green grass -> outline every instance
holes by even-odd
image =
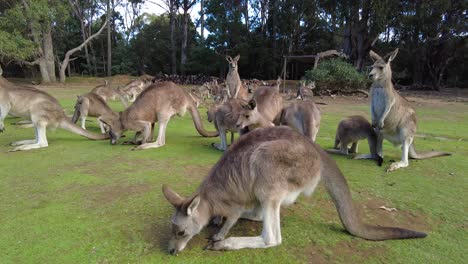
[[[0,235],[0,263],[7,263],[292,263],[296,262],[337,263],[464,263],[467,246],[467,214],[468,128],[468,106],[464,104],[446,104],[438,107],[429,106],[417,107],[420,134],[430,135],[425,138],[415,138],[419,150],[437,149],[452,152],[454,156],[411,162],[409,167],[392,173],[385,173],[385,168],[392,160],[400,160],[400,150],[386,142],[384,146],[385,158],[384,167],[377,167],[372,161],[354,160],[343,157],[333,156],[347,178],[355,200],[359,203],[367,221],[376,224],[397,225],[427,231],[429,235],[426,239],[373,242],[354,237],[344,232],[331,201],[321,186],[312,197],[301,197],[295,205],[282,209],[281,219],[283,244],[275,248],[229,252],[214,252],[202,250],[212,229],[206,230],[190,242],[188,248],[176,258],[166,253],[172,207],[162,196],[161,185],[167,183],[184,196],[194,191],[221,154],[209,146],[219,138],[203,138],[197,134],[188,114],[182,118],[176,117],[169,123],[165,147],[141,151],[130,151],[130,146],[119,145],[111,146],[108,141],[91,141],[62,130],[48,131],[49,147],[33,151],[9,153],[7,144],[13,141],[33,138],[33,129],[21,129],[9,124],[16,119],[6,119],[6,132],[0,135]],[[323,106],[322,126],[318,136],[318,143],[326,149],[332,146],[336,126],[339,120],[351,114],[368,114],[367,101],[357,103]],[[75,95],[85,92],[89,88],[51,89],[47,90],[58,98],[68,113],[72,112]],[[261,231],[261,224],[242,221],[233,228],[231,235],[258,235]],[[398,208],[399,212],[388,212],[378,209],[381,205]],[[88,122],[89,130],[99,131],[94,118],[94,122]],[[114,102],[110,105],[117,110],[123,109],[120,103]],[[360,152],[367,152],[366,143],[361,143]],[[438,140],[433,136],[444,136],[450,140]],[[205,124],[212,131],[212,125]]]

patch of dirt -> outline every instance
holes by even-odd
[[[148,192],[153,190],[153,186],[145,184],[116,184],[112,185],[94,186],[86,188],[86,198],[90,203],[95,204],[100,206],[109,204],[115,202],[119,200],[125,199],[133,195],[136,195]]]
[[[80,184],[75,184],[65,188],[60,192],[74,192],[82,194],[86,202],[85,206],[92,208],[97,208],[102,206],[106,206],[128,198],[134,195],[139,195],[150,191],[154,189],[152,186],[145,184],[141,184],[119,183],[121,184],[105,185],[97,185],[87,186]]]
[[[307,263],[321,264],[330,263],[335,263],[339,262],[344,263],[359,263],[369,259],[370,258],[375,258],[379,259],[384,255],[386,251],[386,247],[383,243],[379,242],[372,242],[373,246],[364,246],[364,242],[368,244],[371,242],[358,241],[357,239],[354,239],[350,241],[342,241],[338,243],[332,247],[310,247],[305,250],[306,255]],[[303,253],[302,249],[300,253]]]
[[[187,179],[200,181],[204,179],[209,173],[213,165],[194,165],[190,164],[192,165],[184,165],[184,175]]]
[[[135,166],[138,166],[140,173],[142,168],[147,170],[168,171],[172,171],[173,168],[166,163],[162,161],[154,159],[132,158],[123,155],[120,155],[105,159],[103,159],[98,161],[74,163],[70,165],[54,168],[51,173],[59,173],[63,171],[77,170],[85,174],[102,177],[115,176],[129,174],[135,172]],[[118,166],[121,164],[125,166]],[[133,166],[126,166],[131,164]]]

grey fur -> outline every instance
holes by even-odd
[[[183,250],[192,237],[198,234],[208,223],[213,216],[221,216],[226,218],[226,222],[211,244],[207,248],[213,250],[235,250],[243,248],[263,248],[276,246],[282,243],[280,227],[280,205],[291,205],[301,193],[311,195],[322,178],[336,206],[341,222],[350,234],[370,240],[381,240],[426,237],[424,233],[401,228],[374,226],[363,223],[353,203],[351,193],[344,177],[336,164],[327,153],[309,139],[288,127],[275,127],[258,129],[248,133],[230,147],[215,165],[196,191],[186,199],[163,184],[163,193],[168,201],[175,207],[175,212],[171,219],[172,225],[172,236],[169,243],[169,253],[176,254]],[[261,235],[256,237],[224,237],[240,217],[263,222],[263,229]]]
[[[100,116],[113,116],[113,115],[117,117],[117,113],[116,113],[109,107],[104,99],[100,96],[92,92],[83,95],[77,96],[77,100],[74,108],[75,108],[74,114],[72,118],[72,122],[76,123],[80,117],[81,119],[81,127],[86,130],[85,123],[87,116],[97,117],[100,125],[101,131],[104,135],[105,131],[103,123],[99,119]]]
[[[415,112],[407,100],[398,94],[393,85],[392,80],[392,72],[390,62],[397,56],[398,48],[383,58],[374,52],[370,50],[370,57],[375,61],[369,74],[373,81],[371,88],[371,114],[372,126],[378,128],[377,153],[383,158],[382,149],[383,138],[388,140],[395,145],[402,145],[402,161],[392,163],[387,170],[387,172],[395,170],[409,165],[408,156],[417,159],[423,159],[432,157],[452,155],[450,153],[434,151],[419,154],[415,151],[413,142],[417,127],[417,121]]]
[[[337,127],[334,146],[334,150],[333,148],[326,151],[330,153],[337,154],[348,155],[348,153],[358,153],[358,141],[360,140],[367,139],[370,151],[370,155],[360,155],[354,158],[359,159],[375,159],[380,167],[383,161],[383,160],[377,153],[376,149],[377,139],[377,135],[369,122],[363,116],[357,115],[353,115],[355,116],[350,116],[340,122]],[[348,145],[352,144],[351,149],[348,149]]]
[[[134,149],[142,150],[140,149],[156,148],[165,145],[165,133],[167,125],[171,117],[176,114],[182,117],[188,109],[190,111],[196,129],[202,136],[209,137],[219,136],[217,132],[207,132],[204,128],[196,104],[190,95],[189,95],[181,88],[172,82],[160,82],[152,85],[143,91],[137,98],[133,104],[117,116],[103,116],[99,119],[109,127],[111,138],[111,144],[115,144],[125,131],[130,130],[136,132],[135,139],[135,144],[140,136],[142,137],[141,144]],[[156,142],[150,142],[153,135],[153,129],[155,122],[159,122],[159,130]]]
[[[48,143],[46,135],[46,128],[50,127],[54,128],[59,127],[80,135],[96,140],[109,138],[105,135],[97,135],[81,128],[72,123],[65,114],[62,108],[57,100],[46,92],[34,88],[15,85],[11,83],[2,77],[0,77],[0,132],[4,131],[4,118],[10,113],[15,116],[22,117],[31,120],[36,130],[36,139],[32,140],[24,140],[11,143],[11,145],[16,146],[12,151],[17,151],[34,149],[47,147]]]
[[[294,102],[284,108],[281,113],[280,122],[281,125],[286,125],[294,129],[304,135],[308,137],[315,142],[319,130],[321,118],[321,114],[320,110],[314,102],[309,100]]]
[[[229,69],[228,73],[226,77],[226,83],[228,95],[228,98],[240,99],[244,100],[248,100],[248,91],[243,85],[240,78],[238,71],[238,61],[241,55],[237,55],[233,60],[230,56],[226,56],[226,60],[228,61],[229,65]]]

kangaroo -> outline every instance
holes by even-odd
[[[114,115],[117,116],[117,114],[110,108],[102,97],[96,94],[91,92],[86,94],[77,96],[77,100],[75,106],[75,110],[72,118],[72,122],[76,123],[80,117],[81,119],[81,127],[86,130],[85,123],[87,116],[95,117],[106,116],[104,115],[110,116]],[[102,123],[98,117],[98,120],[102,134],[106,133],[103,122]]]
[[[181,88],[172,82],[161,82],[152,85],[143,91],[137,98],[133,104],[117,116],[110,116],[106,115],[99,118],[103,122],[109,127],[109,132],[111,139],[111,144],[115,144],[125,131],[129,130],[136,131],[135,140],[141,135],[143,138],[140,145],[134,148],[138,150],[161,147],[165,144],[165,134],[167,125],[171,117],[176,114],[180,116],[184,115],[187,109],[190,111],[195,127],[200,134],[205,137],[213,137],[218,136],[218,132],[207,132],[204,128],[197,108],[192,98]],[[156,142],[149,142],[153,134],[153,127],[155,122],[159,122],[159,130]]]
[[[355,116],[350,116],[340,122],[338,125],[335,138],[334,148],[326,151],[330,153],[337,154],[348,155],[348,153],[358,153],[358,141],[364,139],[368,140],[369,149],[371,154],[361,155],[355,157],[355,159],[375,159],[380,167],[382,165],[383,159],[377,154],[376,149],[377,135],[371,125],[367,120],[367,119],[359,115],[353,115]],[[353,144],[349,150],[348,148],[349,144]]]
[[[226,133],[231,131],[231,145],[234,140],[234,133],[238,132],[243,135],[244,131],[239,131],[239,128],[235,125],[238,119],[242,108],[243,101],[236,99],[229,99],[228,101],[220,105],[213,106],[207,111],[208,121],[213,122],[220,136],[221,143],[219,144],[213,143],[212,146],[219,150],[224,151],[228,148],[227,142]]]
[[[387,170],[387,172],[396,170],[405,167],[409,166],[408,157],[415,159],[422,159],[440,156],[448,156],[452,153],[433,151],[421,153],[416,152],[413,140],[417,127],[416,115],[414,110],[406,99],[399,95],[392,83],[392,72],[390,63],[396,56],[398,52],[398,48],[383,58],[374,52],[370,50],[370,56],[374,62],[369,76],[373,82],[371,86],[371,114],[372,126],[378,128],[377,151],[378,155],[383,158],[382,147],[383,139],[385,138],[395,145],[402,145],[402,161],[391,163]]]
[[[313,89],[315,89],[315,83],[314,81],[309,83],[307,86],[306,81],[301,81],[300,85],[297,91],[296,98],[297,99],[305,100],[308,97],[313,97]]]
[[[118,99],[123,103],[125,107],[128,107],[129,103],[129,102],[123,93],[118,89],[111,87],[108,83],[108,81],[105,81],[105,85],[101,85],[97,86],[91,90],[91,93],[97,94],[97,95],[101,96],[104,101],[112,100],[114,101]]]
[[[15,116],[22,117],[31,120],[35,128],[36,139],[17,141],[10,144],[16,147],[10,151],[17,151],[28,150],[47,147],[48,143],[46,135],[46,127],[54,128],[59,127],[79,135],[95,140],[108,139],[107,135],[97,135],[81,128],[72,123],[68,118],[57,100],[46,92],[33,88],[15,85],[0,76],[0,132],[4,132],[4,119],[10,113]]]
[[[120,89],[124,94],[126,98],[129,102],[134,102],[139,94],[143,92],[146,88],[150,86],[153,82],[154,77],[153,77],[149,75],[144,75],[137,79],[130,82],[124,87]]]
[[[265,127],[274,126],[275,124],[279,124],[279,120],[283,105],[283,100],[279,92],[279,87],[282,80],[278,79],[275,87],[267,86],[259,86],[255,91],[251,100],[245,106],[244,104],[236,125],[241,129],[248,127],[252,129],[260,127]]]
[[[286,126],[256,129],[243,136],[231,146],[214,166],[195,192],[187,198],[182,197],[166,185],[161,188],[165,197],[175,208],[175,212],[171,219],[172,225],[172,234],[169,243],[169,253],[174,254],[181,252],[190,240],[202,230],[213,216],[221,216],[226,218],[224,225],[213,237],[213,242],[206,247],[211,250],[236,250],[244,248],[265,248],[280,245],[282,241],[280,225],[280,205],[291,205],[301,193],[311,195],[321,178],[336,207],[339,217],[346,230],[351,234],[369,240],[383,240],[427,237],[425,233],[396,227],[373,226],[363,223],[355,206],[346,180],[334,160],[316,144],[296,131]],[[263,222],[263,229],[261,235],[254,237],[225,237],[231,228],[240,218]]]
[[[320,125],[321,118],[321,114],[320,110],[314,102],[309,100],[303,101],[293,102],[282,110],[280,116],[280,124],[289,126],[302,134],[308,137],[314,142],[318,133]]]
[[[247,89],[243,86],[238,72],[238,61],[241,55],[237,55],[233,60],[230,56],[226,56],[226,60],[228,61],[229,65],[229,70],[226,78],[226,82],[228,94],[228,98],[232,98],[236,99],[237,98],[241,99],[246,100],[249,98]]]

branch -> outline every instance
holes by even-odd
[[[89,37],[80,45],[66,52],[65,57],[63,61],[60,66],[60,72],[61,82],[64,82],[65,70],[70,60],[70,56],[74,53],[81,50],[83,47],[93,39],[100,35],[106,26],[108,22],[109,18],[107,18],[104,22],[102,26],[99,30],[99,31]]]
[[[27,61],[20,61],[20,63],[26,65],[31,66],[38,65],[39,63],[39,59],[37,59],[31,62]]]

